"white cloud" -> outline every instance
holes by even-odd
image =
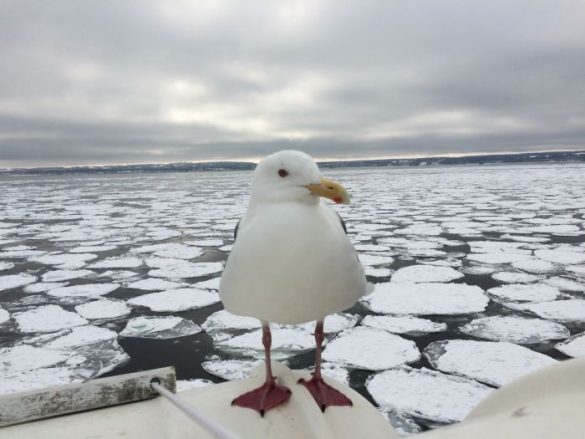
[[[370,0],[361,2],[347,0],[285,1],[280,2],[211,0],[136,1],[79,3],[71,0],[50,3],[24,0],[4,2],[0,31],[0,161],[13,166],[59,164],[65,156],[69,163],[113,162],[189,160],[254,156],[282,147],[298,147],[326,157],[464,153],[583,147],[585,136],[583,97],[585,89],[585,30],[578,20],[585,12],[585,4],[576,0],[546,1],[521,0],[511,3],[500,0],[469,2],[446,0],[439,2]]]

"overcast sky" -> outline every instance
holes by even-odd
[[[87,164],[138,163],[256,158],[281,148],[298,148],[320,158],[390,157],[574,149],[585,149],[585,0],[553,0],[427,0],[233,1],[211,0],[136,1],[122,0],[0,0],[0,167]]]

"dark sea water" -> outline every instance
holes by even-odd
[[[232,242],[233,228],[245,211],[249,193],[251,173],[245,172],[211,173],[0,177],[0,393],[174,365],[180,380],[203,379],[218,383],[246,370],[249,361],[262,357],[259,336],[257,345],[225,346],[225,340],[254,331],[250,327],[201,330],[196,333],[180,319],[164,330],[162,321],[151,321],[152,329],[137,323],[139,335],[120,335],[130,320],[145,316],[176,317],[200,326],[222,308],[212,281],[222,274],[214,263],[225,263]],[[554,361],[570,358],[557,345],[585,331],[585,165],[557,165],[335,170],[326,173],[344,184],[352,195],[352,204],[338,209],[348,225],[348,233],[362,257],[370,283],[387,284],[394,272],[412,265],[451,268],[463,276],[456,279],[430,279],[431,283],[476,285],[487,303],[472,312],[458,311],[463,304],[452,298],[448,314],[431,314],[410,303],[405,314],[447,325],[437,332],[397,330],[403,339],[412,341],[423,355],[408,364],[410,368],[438,370],[450,376],[461,376],[481,389],[495,388],[493,365],[485,364],[485,375],[471,376],[465,368],[439,368],[437,360],[452,344],[430,349],[430,343],[453,340],[498,342],[497,349],[508,341],[524,348],[510,351],[509,361],[527,364],[526,370],[511,370],[505,381]],[[374,375],[384,373],[365,356],[359,365],[350,353],[333,364],[336,373],[383,411],[392,413],[393,423],[408,432],[441,425],[461,418],[461,413],[414,413],[401,395],[392,395],[392,404],[375,400],[365,386]],[[212,303],[208,305],[186,304],[184,310],[155,311],[128,301],[146,294],[179,289],[204,292]],[[463,334],[462,327],[475,319],[500,315],[552,322],[540,339],[517,341],[520,336],[530,337],[529,328],[499,326]],[[314,350],[296,336],[310,334],[310,328],[295,328],[275,351],[292,368],[307,368],[313,364]],[[332,343],[369,315],[386,315],[364,300],[345,313],[359,317],[326,337]],[[487,290],[508,284],[525,284],[534,286],[534,297],[517,298]],[[104,329],[74,342],[60,340],[87,324]],[[173,282],[169,288],[139,289],[136,282],[147,279]],[[96,305],[98,318],[80,317],[78,306],[106,299]],[[511,272],[529,277],[508,283],[493,278],[494,273]],[[41,286],[42,279],[62,275],[61,269],[75,277]],[[127,314],[108,316],[104,304],[128,308]],[[367,255],[386,257],[385,263],[368,259]],[[221,366],[225,360],[236,360],[231,369]],[[527,362],[521,360],[532,353],[543,354]],[[67,287],[89,285],[83,293]],[[99,285],[111,285],[111,292],[100,292]],[[425,279],[412,279],[403,286],[406,292],[414,282]],[[203,369],[204,361],[218,367]],[[428,295],[439,294],[430,285]],[[407,306],[397,297],[396,306]],[[479,400],[469,402],[469,411]]]

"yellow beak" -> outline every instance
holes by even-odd
[[[328,180],[321,177],[321,182],[317,184],[310,184],[306,186],[312,194],[323,197],[328,198],[332,200],[338,204],[350,204],[350,197],[345,188],[340,184],[334,181]]]

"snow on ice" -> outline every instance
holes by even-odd
[[[459,375],[498,387],[508,383],[521,376],[543,367],[554,364],[556,360],[542,354],[512,343],[463,340],[446,340],[434,342],[425,348],[424,354],[432,366],[443,372]]]
[[[446,374],[425,368],[417,369],[402,367],[381,372],[372,376],[366,383],[367,390],[381,408],[395,409],[399,412],[429,421],[440,423],[450,423],[462,420],[477,404],[488,396],[492,389],[475,381],[461,377]]]
[[[114,319],[123,317],[130,314],[131,310],[123,300],[116,300],[102,299],[79,305],[75,307],[76,312],[84,318],[89,320],[102,319]]]
[[[574,336],[562,342],[555,345],[555,348],[566,355],[572,357],[585,357],[585,333],[581,333]]]
[[[560,294],[560,292],[558,288],[549,285],[537,284],[509,284],[492,288],[487,291],[489,295],[495,296],[504,300],[517,301],[527,301],[534,302],[555,300]]]
[[[414,343],[399,336],[377,328],[357,327],[343,332],[325,346],[322,356],[324,360],[350,368],[370,370],[382,370],[391,368],[402,364],[416,362],[420,357],[420,352]]]
[[[87,277],[96,273],[90,270],[83,269],[81,270],[54,270],[46,272],[42,275],[43,282],[51,283],[52,282],[58,282]]]
[[[13,317],[22,333],[35,333],[52,332],[68,328],[87,324],[87,321],[76,313],[68,311],[57,305],[45,305],[25,312],[13,314]]]
[[[146,307],[156,312],[175,312],[204,307],[216,303],[220,300],[218,294],[210,291],[191,288],[182,288],[180,289],[170,290],[161,292],[145,294],[128,300],[128,304]]]
[[[420,265],[411,265],[397,270],[392,276],[391,282],[409,282],[413,283],[436,282],[449,282],[463,277],[464,275],[453,268],[436,266]]]
[[[462,284],[428,283],[409,284],[395,283],[377,283],[373,293],[363,299],[365,306],[376,313],[389,314],[436,315],[448,315],[472,313],[484,311],[488,303],[488,299],[481,288],[477,286]]]
[[[20,287],[36,282],[37,278],[35,276],[27,274],[16,274],[12,275],[8,275],[0,276],[0,291],[7,290]]]
[[[381,329],[392,333],[409,335],[410,336],[419,336],[431,333],[441,332],[447,330],[447,325],[444,323],[438,323],[431,320],[409,316],[380,316],[368,315],[362,320],[361,324],[364,326]]]
[[[117,289],[120,285],[116,283],[102,283],[98,284],[83,284],[52,289],[47,292],[48,295],[56,297],[75,297],[96,298],[108,294]]]
[[[492,316],[475,319],[460,328],[462,333],[484,339],[496,341],[505,341],[520,344],[532,344],[545,342],[551,340],[557,340],[567,338],[570,334],[568,329],[561,324],[545,320],[512,316]]]
[[[120,334],[120,336],[131,338],[162,339],[170,339],[194,335],[201,332],[201,328],[192,322],[183,318],[170,316],[166,317],[148,316],[141,316],[129,320],[125,328]]]

